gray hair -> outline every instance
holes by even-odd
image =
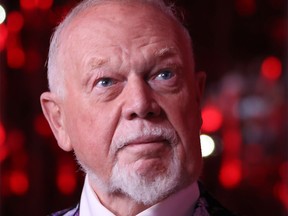
[[[173,4],[168,5],[167,6],[163,0],[84,0],[77,5],[77,6],[72,9],[64,19],[56,28],[54,33],[51,38],[49,51],[48,56],[48,65],[47,63],[48,70],[47,74],[48,78],[49,90],[55,93],[60,96],[64,96],[65,92],[64,87],[64,73],[63,68],[59,62],[61,41],[61,35],[64,30],[72,21],[78,14],[87,9],[93,7],[113,2],[119,2],[128,3],[137,2],[145,4],[149,4],[157,8],[165,14],[167,15],[178,23],[184,31],[185,34],[191,43],[191,39],[187,29],[183,25],[176,12],[175,8]]]

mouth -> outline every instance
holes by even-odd
[[[168,140],[160,136],[142,136],[135,138],[128,141],[123,144],[122,148],[129,147],[143,146],[148,145],[146,146],[152,145],[163,144],[167,144],[169,143]]]
[[[144,127],[138,128],[136,127],[130,130],[131,132],[121,136],[115,137],[114,140],[115,142],[112,141],[111,148],[111,153],[116,154],[121,151],[125,150],[129,150],[137,154],[144,152],[166,151],[172,148],[178,144],[179,140],[175,130],[165,127]]]
[[[142,154],[153,155],[158,152],[158,153],[163,151],[168,145],[169,147],[169,141],[166,139],[160,136],[144,136],[146,137],[141,136],[136,138],[135,138],[128,141],[123,144],[122,145],[122,146],[118,148],[118,151],[122,151],[124,150],[134,154],[138,154],[140,153]]]

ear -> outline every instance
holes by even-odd
[[[195,73],[196,79],[197,94],[196,97],[197,95],[197,100],[200,105],[200,103],[201,102],[204,92],[205,85],[206,79],[206,73],[202,71]]]
[[[64,119],[64,115],[61,108],[61,104],[59,98],[54,94],[50,92],[45,92],[40,96],[40,101],[42,108],[44,114],[56,139],[58,143],[58,144],[62,149],[66,151],[70,151],[72,150],[72,146],[70,140],[70,139],[65,128]]]

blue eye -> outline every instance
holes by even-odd
[[[109,78],[103,78],[101,79],[97,82],[96,86],[103,87],[108,87],[116,83],[115,82],[113,79]]]
[[[171,79],[174,75],[174,73],[169,70],[165,70],[161,71],[157,76],[156,79],[165,80]]]

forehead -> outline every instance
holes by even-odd
[[[148,4],[142,4],[138,2],[128,3],[113,2],[89,8],[79,13],[64,30],[62,34],[60,53],[62,54],[65,62],[73,62],[74,65],[80,62],[85,64],[92,56],[96,57],[100,54],[100,61],[97,57],[93,65],[101,65],[103,61],[101,57],[117,58],[127,51],[127,53],[146,51],[145,53],[149,52],[153,56],[161,56],[162,52],[164,55],[167,51],[186,52],[181,57],[189,58],[192,57],[190,46],[190,41],[179,23],[156,7]],[[187,55],[187,49],[190,55]]]
[[[184,31],[178,22],[160,10],[157,6],[146,3],[134,2],[127,3],[119,2],[111,2],[104,4],[98,5],[86,9],[73,18],[71,22],[65,28],[62,33],[62,43],[70,39],[76,41],[74,40],[84,41],[89,45],[89,39],[93,38],[95,40],[99,39],[104,40],[99,44],[103,45],[106,38],[107,39],[123,43],[120,39],[120,36],[126,36],[123,38],[130,42],[131,37],[141,39],[141,36],[156,34],[159,36],[168,37],[179,35],[183,36]],[[69,44],[73,44],[70,40]]]

